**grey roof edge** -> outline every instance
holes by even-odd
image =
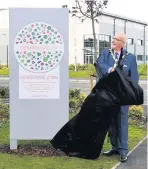
[[[104,16],[111,17],[117,19],[123,20],[129,22],[127,21],[131,22],[143,25],[148,26],[148,23],[137,20],[126,17],[115,14],[114,14],[103,12],[102,15]]]

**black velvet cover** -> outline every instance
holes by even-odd
[[[94,159],[98,158],[101,152],[106,135],[108,130],[111,123],[112,118],[116,113],[120,111],[120,106],[125,105],[138,105],[143,104],[143,90],[136,82],[132,82],[132,80],[117,67],[116,70],[100,80],[95,86],[92,91],[87,97],[84,102],[79,113],[62,127],[58,133],[54,137],[51,141],[51,144],[57,149],[59,149],[67,154],[67,155],[72,156],[89,159]]]

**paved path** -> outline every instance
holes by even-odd
[[[126,163],[122,163],[115,169],[147,169],[147,139],[146,139],[131,153],[128,157],[128,159]]]

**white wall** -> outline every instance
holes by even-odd
[[[7,10],[3,10],[1,11],[0,12],[0,29],[4,29],[7,28],[8,30],[9,24],[9,11]]]
[[[8,45],[9,36],[9,32],[8,28],[1,28],[0,31],[0,45]]]
[[[89,20],[87,20],[83,23],[82,23],[77,19],[75,19],[75,23],[73,20],[72,28],[70,31],[70,42],[71,40],[70,47],[70,56],[69,63],[72,64],[70,63],[74,64],[75,62],[75,55],[77,59],[77,63],[84,63],[83,45],[84,41],[83,42],[84,35],[89,34],[91,35],[92,33],[92,28],[91,21]],[[96,34],[104,34],[113,36],[114,30],[114,19],[109,17],[103,16],[99,18],[99,24],[96,23],[95,26],[96,30]],[[133,38],[134,40],[134,44],[137,43],[137,39],[139,39],[143,40],[144,38],[144,26],[128,22],[127,21],[126,28],[126,33],[128,37],[129,38]],[[117,19],[115,23],[116,24],[115,31],[116,32],[124,32],[124,21]],[[143,50],[144,50],[143,46],[140,46],[136,45],[136,53],[139,55],[143,55]],[[134,45],[128,45],[128,51],[134,53]],[[147,48],[146,51],[147,53]]]
[[[8,38],[8,28],[1,28],[0,31],[0,64],[5,65],[7,64],[7,52]]]
[[[84,61],[84,51],[83,53],[84,45],[84,35],[91,34],[92,34],[92,29],[91,20],[86,20],[82,23],[80,20],[76,19],[71,19],[70,17],[70,24],[71,22],[69,33],[70,31],[70,38],[69,42],[70,40],[69,48],[70,52],[69,55],[70,53],[69,57],[70,55],[69,63],[72,64],[70,63],[75,63],[75,57],[76,55],[76,59],[77,63],[83,63]],[[96,23],[95,26],[96,34],[99,30],[99,24]]]
[[[78,19],[74,17],[69,16],[69,64],[74,64],[75,62],[83,64],[84,60],[84,52],[83,54],[84,44],[83,40],[85,34],[92,35],[92,28],[91,21],[88,19],[83,22],[83,23]],[[8,36],[9,18],[8,11],[3,11],[1,12],[0,13],[0,62],[5,64],[6,58],[6,51],[5,47],[8,43],[8,39],[9,35]],[[98,20],[99,20],[99,24],[95,23],[96,34],[104,34],[113,36],[113,29],[114,19],[109,17],[104,16],[100,16]],[[127,36],[130,38],[134,38],[134,42],[136,43],[137,39],[143,39],[143,33],[144,27],[140,25],[128,22],[127,23]],[[124,21],[117,19],[116,22],[116,32],[120,31],[124,31]],[[136,50],[139,54],[143,54],[143,46],[137,46]],[[128,48],[129,52],[134,52],[134,45],[128,45]],[[146,52],[148,56],[148,50],[146,47]],[[148,40],[148,36],[146,36],[147,41]]]

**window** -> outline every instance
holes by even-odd
[[[94,45],[94,39],[90,38],[86,39],[84,39],[84,47],[93,47]]]
[[[94,62],[94,40],[93,35],[84,35],[84,50],[83,48],[84,52],[84,64],[93,64]],[[102,34],[98,35],[96,35],[96,39],[97,47],[99,47],[99,54],[97,54],[97,55],[101,54],[104,49],[107,48],[111,48],[111,36]],[[98,43],[99,41],[99,45]]]
[[[94,40],[93,35],[84,35],[84,50],[83,48],[84,52],[84,64],[93,64],[94,62]]]
[[[148,39],[146,42],[146,46],[148,46]]]
[[[99,37],[99,53],[101,54],[104,49],[107,48],[111,48],[111,36],[102,34],[100,34]]]
[[[134,44],[134,40],[131,38],[129,38],[127,42],[128,45],[133,45]]]
[[[143,40],[138,39],[137,41],[137,45],[142,46],[143,46]]]
[[[137,61],[143,61],[143,55],[137,55]]]
[[[94,49],[92,48],[88,49],[84,49],[84,64],[93,64],[94,62]]]

